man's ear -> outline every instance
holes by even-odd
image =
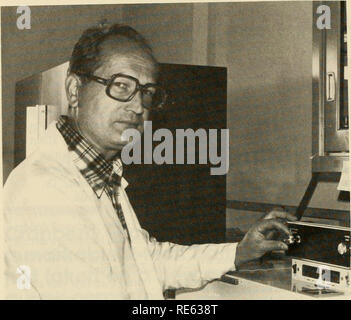
[[[65,84],[66,94],[68,102],[71,107],[78,107],[79,95],[79,88],[81,85],[81,81],[79,77],[75,74],[73,73],[69,73],[66,78]]]

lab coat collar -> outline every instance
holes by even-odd
[[[45,133],[40,141],[39,146],[40,151],[43,152],[51,158],[53,158],[67,164],[69,164],[66,162],[73,158],[68,156],[68,150],[67,145],[58,129],[56,128],[57,121],[53,121],[48,127]],[[126,189],[129,184],[127,180],[122,176],[121,179],[121,188]]]

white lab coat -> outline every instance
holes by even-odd
[[[105,194],[99,199],[74,164],[66,145],[54,122],[49,127],[35,152],[13,170],[6,183],[4,197],[6,290],[8,299],[163,299],[162,291],[168,288],[199,287],[229,271],[235,269],[234,264],[236,244],[214,244],[183,246],[165,242],[161,243],[150,237],[141,227],[125,192],[126,180],[122,179],[121,202],[131,239],[131,246],[109,199]]]

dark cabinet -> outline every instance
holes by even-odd
[[[127,178],[130,183],[127,192],[140,221],[141,225],[160,241],[170,241],[182,244],[216,242],[225,242],[226,180],[226,175],[210,175],[211,164],[186,164],[186,156],[184,164],[170,164],[130,165],[125,168]],[[208,133],[208,129],[222,129],[226,128],[226,103],[227,79],[226,68],[185,65],[162,64],[160,82],[167,90],[169,96],[163,112],[154,113],[151,118],[153,131],[159,128],[168,128],[175,136],[175,129],[190,129],[196,130],[203,127]],[[220,135],[218,130],[218,147],[220,147]],[[196,145],[196,159],[198,159],[198,145]],[[175,159],[175,143],[173,143],[174,149],[174,161]]]

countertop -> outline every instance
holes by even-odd
[[[176,299],[185,300],[217,299],[222,300],[238,300],[261,299],[265,300],[276,299],[298,300],[302,299],[351,299],[351,295],[342,293],[308,292],[301,292],[301,283],[297,282],[292,283],[291,272],[291,257],[288,257],[281,253],[274,253],[260,259],[242,266],[239,271],[230,272],[219,280],[213,281],[202,288],[194,290],[188,289],[177,290],[176,295]]]

